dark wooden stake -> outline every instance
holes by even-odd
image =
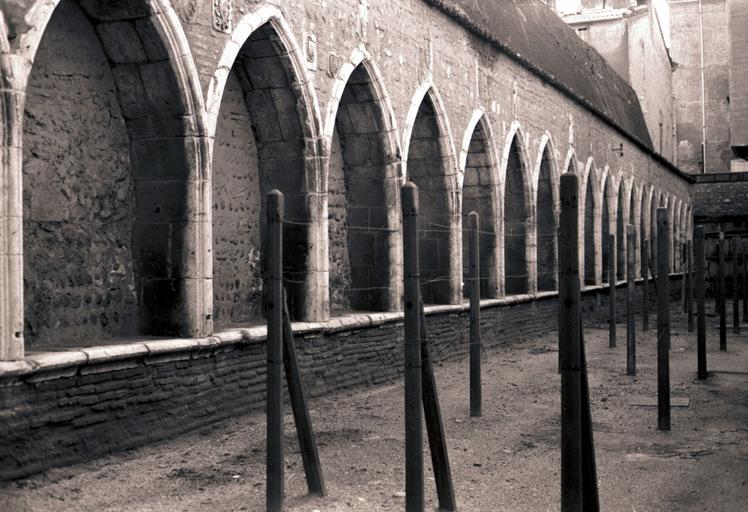
[[[426,321],[423,303],[421,300],[420,307],[420,327],[421,337],[422,373],[423,407],[433,469],[440,511],[455,511],[457,507],[452,478],[445,432],[441,413],[435,377],[431,360]]]
[[[740,240],[736,237],[731,240],[732,252],[731,268],[732,280],[733,304],[732,318],[733,316],[733,334],[740,334],[740,317],[739,272],[739,258],[741,258],[741,247]]]
[[[649,249],[650,241],[645,239],[642,260],[642,271],[643,277],[642,300],[642,330],[645,332],[649,330],[650,286],[650,251]]]
[[[743,244],[743,322],[748,322],[748,241],[744,241]]]
[[[480,225],[478,213],[470,212],[470,238],[469,242],[470,272],[470,339],[469,343],[470,389],[470,417],[481,417],[481,340],[480,317],[480,250],[479,241]]]
[[[580,324],[581,311],[580,304],[580,287],[578,241],[578,200],[577,175],[566,174],[561,177],[561,202],[559,244],[559,351],[561,378],[561,512],[583,512],[582,441],[581,383]]]
[[[689,239],[686,244],[686,284],[687,282],[686,296],[687,304],[686,309],[688,329],[688,332],[694,332],[694,317],[693,313],[694,293],[694,284],[693,249],[693,242]]]
[[[726,334],[726,295],[725,270],[726,246],[724,233],[720,231],[718,246],[718,279],[717,302],[717,306],[719,317],[719,335],[720,351],[727,351]]]
[[[403,237],[404,287],[405,308],[404,321],[405,407],[405,474],[406,512],[422,512],[424,505],[423,474],[423,462],[422,445],[423,441],[422,420],[422,376],[421,359],[419,250],[418,233],[418,214],[419,208],[418,189],[414,183],[408,182],[402,187]]]
[[[705,254],[704,231],[703,226],[697,226],[695,230],[694,238],[695,260],[695,268],[696,272],[695,285],[697,308],[697,343],[698,379],[703,380],[707,378],[706,330],[705,324],[706,318],[706,311]]]
[[[670,331],[670,319],[669,252],[669,221],[667,208],[657,208],[658,247],[657,249],[658,263],[657,304],[658,308],[657,321],[658,325],[657,344],[658,392],[658,430],[670,430],[671,426],[670,417],[670,392],[669,369]]]
[[[681,285],[681,300],[683,313],[687,315],[688,309],[688,301],[687,297],[688,289],[687,277],[686,262],[686,242],[680,244],[680,259],[679,270],[682,274]]]
[[[616,348],[616,281],[617,277],[616,272],[616,240],[615,235],[611,234],[608,237],[609,256],[608,261],[609,308],[609,348]]]
[[[313,495],[324,496],[326,492],[324,479],[319,458],[317,445],[315,441],[314,431],[305,396],[305,392],[301,377],[296,354],[293,332],[286,294],[284,289],[283,304],[284,356],[283,360],[287,386],[289,393],[298,439],[301,454],[309,493]]]
[[[584,328],[580,312],[580,333],[581,383],[581,416],[582,424],[581,428],[582,440],[582,490],[583,498],[582,511],[587,512],[600,512],[594,442],[587,370]]]
[[[632,376],[636,376],[636,347],[635,324],[635,241],[636,234],[633,226],[628,224],[626,233],[627,251],[627,286],[626,303],[627,325],[627,375]]]
[[[282,256],[284,196],[281,192],[274,190],[267,195],[268,241],[266,264],[269,272],[267,281],[270,289],[266,308],[268,321],[267,332],[267,417],[266,494],[266,507],[268,512],[280,512],[283,508],[284,480],[282,390],[283,340],[283,293],[282,278],[283,260]]]

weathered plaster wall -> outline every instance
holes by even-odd
[[[672,49],[671,53],[675,68],[673,74],[677,128],[677,165],[685,171],[694,174],[702,172],[702,118],[699,10],[698,2],[671,2]],[[706,169],[708,173],[728,172],[731,159],[729,121],[729,40],[726,0],[706,0],[702,2],[703,10],[705,81],[707,144],[706,149]]]
[[[76,3],[64,2],[45,33],[28,83],[24,124],[24,232],[25,338],[29,347],[98,342],[114,337],[121,337],[137,332],[136,293],[134,287],[131,227],[134,213],[128,136],[117,96],[114,78],[93,27]]]

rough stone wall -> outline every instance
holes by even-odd
[[[492,162],[489,146],[490,142],[487,137],[482,124],[478,123],[471,138],[466,163],[463,186],[462,206],[463,240],[463,282],[466,283],[462,291],[466,297],[470,292],[470,287],[467,280],[470,274],[470,265],[469,244],[471,227],[469,216],[471,212],[477,212],[479,216],[480,272],[480,280],[481,298],[491,298],[496,296],[497,290],[495,273],[496,237],[492,220],[495,216],[495,206],[493,200],[495,189],[494,180],[492,176]]]
[[[61,4],[45,34],[28,84],[24,125],[24,235],[25,337],[27,346],[79,344],[126,336],[137,332],[137,322],[132,250],[133,186],[130,174],[129,141],[118,99],[113,75],[94,29],[76,3],[66,1]]]
[[[214,322],[217,328],[258,318],[261,314],[262,287],[261,242],[261,194],[256,143],[253,135],[251,121],[240,82],[235,72],[230,72],[221,105],[214,144],[212,187],[213,229],[213,308]]]
[[[333,138],[331,149],[328,180],[328,206],[330,246],[330,307],[332,315],[351,309],[350,291],[351,285],[351,262],[349,257],[348,204],[346,191],[345,168],[339,133],[336,128]]]
[[[673,73],[673,88],[675,95],[678,146],[676,164],[685,171],[696,174],[702,172],[701,146],[702,142],[702,113],[698,2],[670,2],[671,9],[672,59],[677,66]],[[706,172],[711,173],[728,172],[732,155],[730,148],[729,113],[729,40],[726,0],[710,0],[703,2],[704,48],[707,132]]]
[[[30,474],[53,466],[70,464],[119,450],[159,440],[214,423],[224,418],[263,410],[265,387],[265,342],[252,342],[213,348],[206,346],[199,350],[137,356],[103,364],[92,363],[78,368],[27,377],[0,380],[0,396],[5,411],[0,417],[0,461],[0,481]],[[397,382],[402,376],[402,322],[391,322],[372,328],[312,332],[294,337],[303,381],[310,401],[322,395]],[[480,327],[493,335],[484,337],[483,348],[489,351],[501,345],[516,344],[556,329],[557,305],[556,296],[503,306],[483,307]],[[469,316],[467,311],[427,315],[431,354],[435,362],[465,357],[467,353]],[[607,319],[607,291],[592,290],[582,295],[582,314],[587,326]],[[625,287],[618,287],[616,297],[621,312],[625,301]],[[676,297],[682,287],[673,279],[671,289]],[[437,386],[448,386],[450,382],[438,382]]]

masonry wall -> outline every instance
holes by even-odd
[[[16,377],[7,375],[0,378],[0,434],[4,440],[0,447],[0,480],[20,477],[54,466],[74,463],[115,451],[166,438],[214,423],[230,416],[263,412],[266,381],[264,333],[255,334],[248,332],[229,343],[214,339],[163,349],[156,343],[138,344],[115,359],[101,359],[102,352],[93,350],[79,354],[78,360],[61,365],[48,364],[44,370]],[[402,375],[403,324],[400,316],[365,328],[297,329],[296,344],[302,378],[313,407],[315,397],[337,392],[354,390],[398,381]],[[556,329],[557,295],[552,294],[532,302],[528,296],[516,304],[484,306],[481,317],[484,348],[488,352],[500,346],[516,344]],[[467,355],[468,315],[466,307],[458,310],[428,313],[427,321],[432,356],[436,362],[463,358]],[[584,293],[582,311],[586,325],[604,321],[608,312],[606,290],[591,290]],[[625,301],[625,286],[619,286],[616,297],[622,312]],[[674,278],[671,288],[675,298],[680,291],[679,280]],[[557,378],[556,368],[548,368],[549,378]]]
[[[137,331],[136,294],[134,279],[131,230],[134,212],[133,185],[130,171],[129,140],[116,91],[115,80],[95,31],[77,4],[65,2],[45,33],[28,85],[24,118],[23,189],[24,225],[25,336],[29,347],[101,342],[114,337],[122,338]]]

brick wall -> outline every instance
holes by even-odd
[[[18,377],[5,376],[0,381],[0,462],[0,479],[15,478],[58,465],[69,464],[168,437],[213,423],[227,417],[263,411],[265,380],[265,345],[263,339],[220,345],[209,341],[197,348],[159,352],[140,349],[117,359],[105,358],[97,363],[85,363],[85,356],[76,364]],[[402,320],[394,320],[370,327],[353,329],[327,328],[295,335],[302,377],[310,399],[339,391],[358,389],[397,381],[402,376]],[[533,300],[526,299],[513,304],[484,306],[482,316],[483,344],[488,351],[500,345],[517,344],[556,329],[557,299],[554,294]],[[463,311],[431,312],[426,320],[435,361],[463,358],[467,354],[468,312]],[[607,319],[607,290],[593,289],[583,294],[583,317],[587,326]],[[625,287],[619,286],[616,297],[621,315],[625,298]],[[680,293],[680,280],[671,280],[673,297]]]

